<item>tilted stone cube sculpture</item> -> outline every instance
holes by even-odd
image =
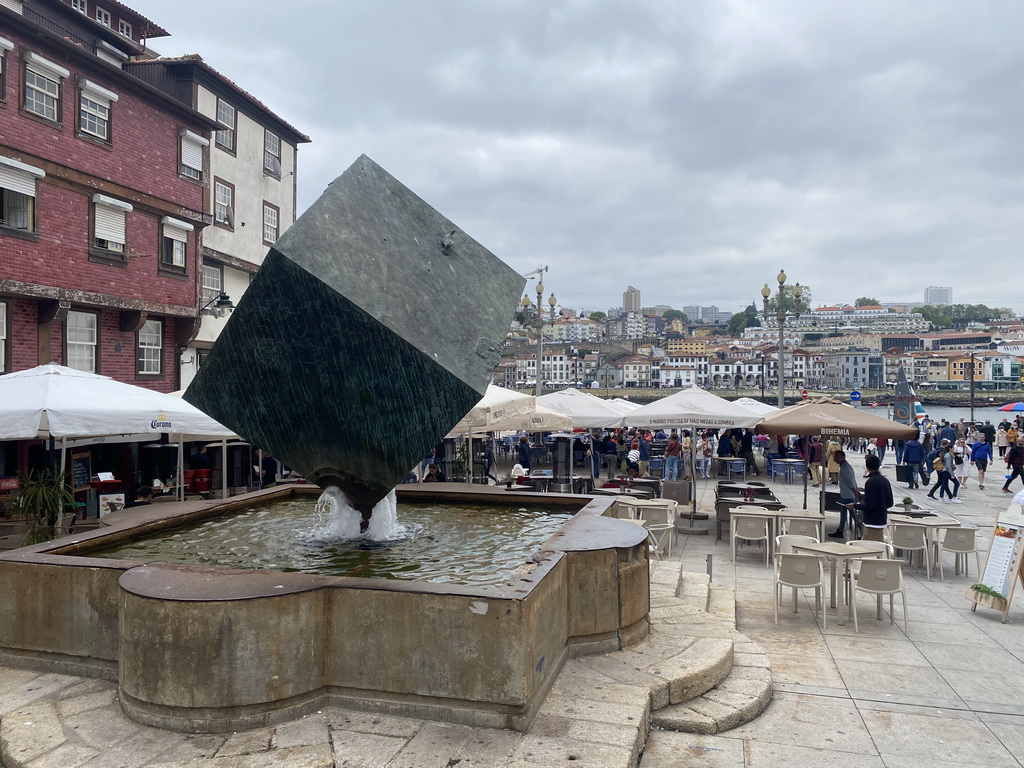
[[[374,507],[483,396],[526,281],[364,154],[336,180],[272,247],[184,398],[322,487],[339,486],[366,521]]]

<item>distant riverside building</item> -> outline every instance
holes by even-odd
[[[639,314],[641,311],[641,296],[639,290],[632,286],[628,286],[626,290],[623,294],[623,305],[622,303],[623,312]]]
[[[947,305],[952,304],[952,288],[948,287],[928,286],[924,292],[924,303],[927,305]]]
[[[725,315],[725,322],[733,313],[724,313],[715,305],[705,306],[690,305],[683,307],[681,311],[685,314],[691,323],[707,322],[708,323],[723,322],[721,315]]]

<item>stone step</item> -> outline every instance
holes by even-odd
[[[680,570],[677,592],[679,599],[690,609],[702,605],[706,615],[729,632],[727,638],[732,645],[732,663],[727,674],[712,687],[681,703],[670,702],[666,707],[652,708],[651,721],[654,728],[701,734],[717,734],[748,722],[758,716],[768,705],[772,696],[772,683],[770,662],[763,648],[736,630],[735,592],[732,588],[711,582],[707,575]],[[672,613],[670,606],[658,605],[659,617]],[[652,620],[655,614],[655,606],[652,598]]]

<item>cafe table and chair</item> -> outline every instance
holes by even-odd
[[[936,558],[941,580],[944,580],[943,565],[941,555],[943,551],[954,553],[954,571],[959,574],[962,565],[964,575],[968,576],[968,555],[972,553],[975,555],[978,578],[981,579],[980,551],[977,545],[977,528],[951,527],[945,529],[941,538],[937,543]]]
[[[814,555],[790,553],[781,553],[776,555],[776,568],[774,582],[774,597],[773,602],[775,623],[778,624],[778,608],[781,601],[783,587],[792,588],[793,598],[793,612],[798,613],[797,590],[813,589],[815,593],[815,610],[821,612],[823,628],[827,629],[827,609],[822,598],[824,583],[822,560]]]
[[[855,630],[859,635],[859,626],[857,617],[856,598],[857,592],[863,592],[875,596],[877,601],[876,618],[882,620],[882,595],[889,595],[890,624],[895,624],[894,613],[894,596],[900,593],[903,603],[904,631],[908,633],[908,619],[906,593],[902,573],[902,561],[895,559],[878,559],[863,562],[857,579],[853,586],[850,603],[853,614]]]
[[[745,541],[750,542],[763,541],[766,567],[770,566],[772,526],[773,521],[768,511],[761,507],[751,506],[740,506],[731,510],[730,529],[730,544],[732,555],[732,560],[736,561],[737,541]]]
[[[721,540],[723,527],[730,526],[731,510],[741,506],[756,506],[771,512],[785,508],[783,504],[777,500],[742,496],[720,496],[716,501],[716,544]]]
[[[877,557],[878,551],[860,546],[861,542],[850,542],[846,544],[830,541],[815,543],[800,543],[793,546],[795,552],[815,555],[832,562],[830,581],[829,602],[831,607],[837,609],[837,622],[840,626],[844,623],[842,615],[838,610],[840,593],[845,596],[845,590],[840,591],[838,585],[840,567],[844,575],[848,573],[850,561],[860,558],[869,557]]]
[[[801,459],[774,459],[773,462],[772,472],[773,478],[783,475],[787,484],[792,484],[796,476],[802,475],[805,470],[805,462]]]
[[[953,529],[962,527],[961,522],[952,517],[930,513],[919,513],[912,515],[908,515],[896,513],[889,513],[888,518],[890,533],[890,540],[893,540],[895,526],[907,526],[923,528],[925,532],[925,538],[929,545],[929,551],[933,557],[938,548],[940,532],[946,529]],[[894,545],[898,550],[902,549],[899,543],[893,541]]]

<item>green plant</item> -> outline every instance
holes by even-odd
[[[982,583],[975,583],[970,587],[973,591],[1002,600],[1006,600],[1006,597],[1001,593]]]
[[[65,478],[52,470],[22,471],[20,478],[20,491],[12,503],[17,515],[28,523],[28,529],[25,544],[34,544],[54,539],[62,514],[69,508],[74,508],[75,502],[74,494],[65,482]]]
[[[906,496],[902,499],[902,503],[905,505],[912,505],[913,501],[912,497],[908,496]]]

